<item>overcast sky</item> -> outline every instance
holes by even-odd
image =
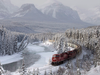
[[[63,3],[64,5],[69,6],[71,7],[76,6],[84,8],[89,8],[97,6],[100,6],[100,0],[57,0]],[[47,1],[48,0],[11,0],[11,2],[15,5],[19,6],[19,7],[23,4],[28,3],[32,3],[39,6],[43,4],[43,3]]]

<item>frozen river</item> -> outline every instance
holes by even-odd
[[[25,66],[28,68],[32,68],[30,67],[35,68],[42,67],[48,64],[49,63],[49,59],[53,56],[52,55],[56,53],[56,52],[57,51],[53,52],[55,50],[52,45],[53,44],[47,42],[45,43],[39,43],[33,44],[29,44],[25,50],[23,51],[19,58],[21,60],[10,62],[12,63],[5,64],[3,65],[4,69],[12,71],[18,70],[17,69],[22,67],[23,60],[22,59],[24,56],[24,60]],[[15,59],[19,59],[17,58],[15,57]]]

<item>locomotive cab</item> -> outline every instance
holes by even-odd
[[[52,58],[52,64],[56,64],[60,61],[59,60],[60,55],[58,54],[54,54]]]

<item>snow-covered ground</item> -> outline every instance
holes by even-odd
[[[28,51],[31,52],[37,53],[42,52],[44,52],[44,47],[39,46],[30,44],[27,46]]]
[[[19,54],[15,53],[17,54],[3,56],[0,56],[0,62],[2,65],[7,64],[18,61],[24,59],[21,57],[21,53],[17,53]]]
[[[32,67],[37,68],[42,67],[50,63],[49,62],[49,61],[52,57],[52,55],[57,53],[57,51],[54,51],[54,49],[51,42],[45,41],[47,42],[41,43],[38,45],[30,45],[27,47],[29,50],[30,51],[35,52],[41,56],[42,57],[38,60],[40,61],[35,62],[35,64],[34,64],[30,67],[28,68],[34,68]],[[50,50],[46,52],[44,47],[48,48]],[[52,48],[52,49],[51,50],[51,48]]]
[[[30,67],[33,68],[33,67],[36,68],[42,67],[49,64],[49,59],[53,57],[51,56],[56,53],[56,51],[54,52],[49,52],[37,53],[42,57],[38,60],[40,61],[38,61],[34,64]]]
[[[100,66],[95,67],[97,68],[91,68],[91,70],[86,74],[89,75],[100,75]]]
[[[55,50],[53,47],[51,42],[46,41],[46,42],[38,44],[40,45],[29,44],[27,48],[29,52],[33,52],[40,55],[42,57],[40,59],[31,66],[26,69],[31,70],[35,69],[35,71],[38,67],[39,69],[42,73],[43,74],[45,70],[49,69],[49,71],[51,67],[52,68],[53,67],[53,69],[56,69],[56,67],[54,67],[48,63],[50,62],[49,61],[52,57],[52,55],[57,53],[58,52],[53,50]],[[17,73],[15,72],[14,71],[13,75],[17,75],[15,74],[19,75],[18,71]],[[45,49],[45,48],[49,50],[47,52]]]

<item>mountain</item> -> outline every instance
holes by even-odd
[[[11,3],[10,0],[0,0],[0,19],[6,18],[6,17],[10,16],[11,13],[15,12],[18,8]]]
[[[53,22],[54,19],[45,15],[39,10],[33,5],[35,4],[25,4],[23,5],[22,5],[20,9],[12,15],[12,18],[16,19],[20,19],[24,20],[22,19],[26,20],[39,21],[47,21],[52,20]]]
[[[46,15],[51,16],[56,19],[61,21],[72,22],[77,22],[81,21],[79,17],[77,12],[71,9],[70,7],[66,6],[65,6],[60,2],[56,0],[48,0],[45,4],[40,7],[39,10],[41,10],[42,13]]]
[[[10,0],[3,0],[4,4],[4,5],[8,10],[11,14],[12,13],[18,10],[18,7],[12,4]]]
[[[89,22],[95,24],[100,25],[100,7],[96,7],[92,9],[91,8],[91,12],[92,12],[94,13],[90,16],[92,17],[87,18],[86,21],[88,20]]]
[[[84,9],[77,7],[73,7],[73,9],[77,11],[79,15],[81,20],[88,23],[100,25],[100,6],[99,6],[97,7],[96,7],[88,9]]]
[[[0,19],[2,19],[10,14],[8,10],[5,6],[3,0],[0,0]]]

